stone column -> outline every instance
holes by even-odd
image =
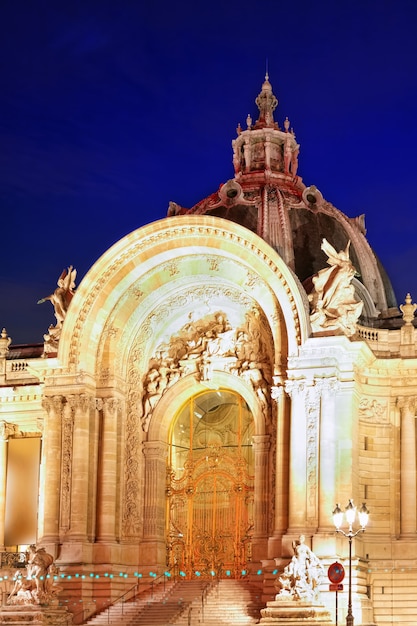
[[[167,445],[159,441],[149,441],[143,443],[143,449],[145,457],[145,487],[144,510],[144,528],[143,537],[148,546],[144,547],[143,558],[145,563],[156,563],[161,564],[165,558],[165,524],[166,496],[165,492],[166,486],[166,479]]]
[[[320,478],[318,500],[319,504],[319,518],[318,523],[319,531],[324,532],[334,532],[334,527],[332,523],[331,513],[335,506],[337,500],[336,487],[337,476],[336,472],[337,464],[337,417],[335,414],[335,397],[339,384],[336,378],[318,380],[317,383],[321,391],[321,407],[319,437],[319,476]]]
[[[398,403],[401,413],[401,451],[400,455],[401,473],[401,484],[400,489],[401,503],[400,507],[401,511],[401,537],[415,535],[417,528],[417,500],[416,491],[417,487],[416,474],[416,444],[415,411],[417,397],[404,397],[398,399]]]
[[[67,400],[73,412],[74,424],[72,441],[73,445],[72,460],[72,476],[70,530],[71,539],[78,541],[87,541],[89,493],[89,466],[90,462],[89,445],[89,426],[91,398],[86,394],[68,396]]]
[[[265,558],[267,554],[267,548],[269,524],[269,508],[272,494],[270,485],[271,479],[269,468],[269,459],[270,439],[270,435],[253,435],[254,464],[255,475],[254,486],[254,525],[252,543],[252,556],[254,560]]]
[[[306,419],[306,408],[305,404],[307,387],[305,380],[291,380],[286,382],[285,388],[291,399],[291,422],[290,426],[289,463],[289,511],[288,532],[293,533],[304,532],[306,524],[307,514],[307,442]]]
[[[270,435],[254,435],[253,439],[254,457],[255,476],[254,489],[254,537],[266,537],[268,533],[268,517],[270,501],[270,490],[269,461]]]
[[[286,532],[287,524],[288,496],[288,448],[286,438],[286,429],[284,405],[285,405],[285,399],[284,388],[281,386],[273,386],[271,392],[271,398],[277,402],[277,431],[276,435],[275,500],[274,535],[281,537]]]
[[[62,395],[44,397],[42,404],[46,412],[43,434],[41,481],[43,499],[40,504],[39,528],[40,532],[40,540],[44,544],[59,544],[60,487],[61,483],[61,444],[63,401]]]
[[[0,551],[4,550],[5,522],[6,483],[7,473],[7,444],[9,436],[13,434],[18,430],[16,426],[7,422],[2,420],[0,423]]]
[[[9,351],[9,347],[11,343],[12,339],[8,337],[7,332],[5,328],[3,328],[0,334],[0,384],[6,385],[7,379],[7,369],[6,365],[7,361],[6,361]]]
[[[98,502],[97,531],[97,540],[103,542],[112,542],[116,541],[116,536],[117,522],[116,518],[117,504],[117,494],[119,493],[118,476],[118,416],[120,405],[120,400],[113,398],[106,398],[98,402],[98,408],[102,410],[102,433],[100,450],[99,471]]]

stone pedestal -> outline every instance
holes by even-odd
[[[4,606],[0,608],[0,624],[6,624],[10,626],[72,626],[73,622],[71,613],[65,608],[33,606]]]
[[[278,595],[276,600],[268,602],[266,608],[261,610],[261,618],[260,623],[264,626],[270,625],[289,626],[311,626],[329,626],[333,624],[330,614],[324,605],[306,600],[300,600],[288,598],[280,598]]]

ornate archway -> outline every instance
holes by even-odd
[[[190,577],[194,575],[226,575],[240,576],[251,558],[251,532],[253,528],[254,482],[254,457],[252,447],[254,421],[248,406],[242,397],[233,392],[220,389],[201,393],[188,401],[174,418],[170,434],[167,479],[167,564],[172,568],[180,570]]]

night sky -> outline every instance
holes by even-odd
[[[365,212],[368,239],[390,275],[399,304],[408,292],[417,300],[416,182],[417,150],[417,4],[415,0],[308,1],[303,0],[182,2],[58,0],[4,0],[0,7],[0,189],[1,224],[0,273],[0,328],[5,326],[14,344],[40,342],[49,325],[56,323],[50,302],[38,306],[36,301],[52,292],[63,268],[71,264],[78,270],[77,285],[94,262],[117,240],[146,223],[165,217],[170,199],[189,208],[233,176],[231,143],[238,123],[244,124],[248,113],[257,118],[255,100],[264,79],[266,64],[278,105],[274,116],[281,126],[288,115],[301,147],[298,172],[306,185],[315,184],[326,199],[352,218]]]

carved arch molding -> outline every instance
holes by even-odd
[[[136,534],[142,523],[138,502],[145,475],[137,461],[141,456],[141,444],[148,439],[151,420],[165,419],[167,425],[161,429],[168,444],[169,423],[178,413],[179,405],[169,407],[168,412],[157,410],[165,395],[176,396],[173,387],[185,379],[195,381],[189,387],[188,401],[195,394],[201,393],[202,385],[210,387],[214,375],[219,372],[227,373],[230,382],[235,376],[252,396],[258,413],[263,421],[263,432],[269,434],[271,454],[275,449],[276,404],[271,395],[275,365],[275,350],[272,331],[264,313],[249,296],[244,296],[236,289],[212,286],[208,289],[200,288],[179,295],[177,305],[188,311],[180,326],[169,336],[158,330],[166,319],[169,307],[176,303],[174,297],[153,312],[139,329],[129,357],[127,389],[127,408],[125,438],[125,465],[124,469],[126,490],[124,527],[125,535]],[[271,473],[267,481],[271,486],[274,481],[273,471],[274,464],[270,463]],[[202,295],[209,296],[210,308]],[[268,498],[273,499],[274,489],[272,488]],[[228,305],[222,308],[220,303],[228,301]],[[154,347],[149,353],[149,342]],[[144,354],[149,355],[145,361]]]

